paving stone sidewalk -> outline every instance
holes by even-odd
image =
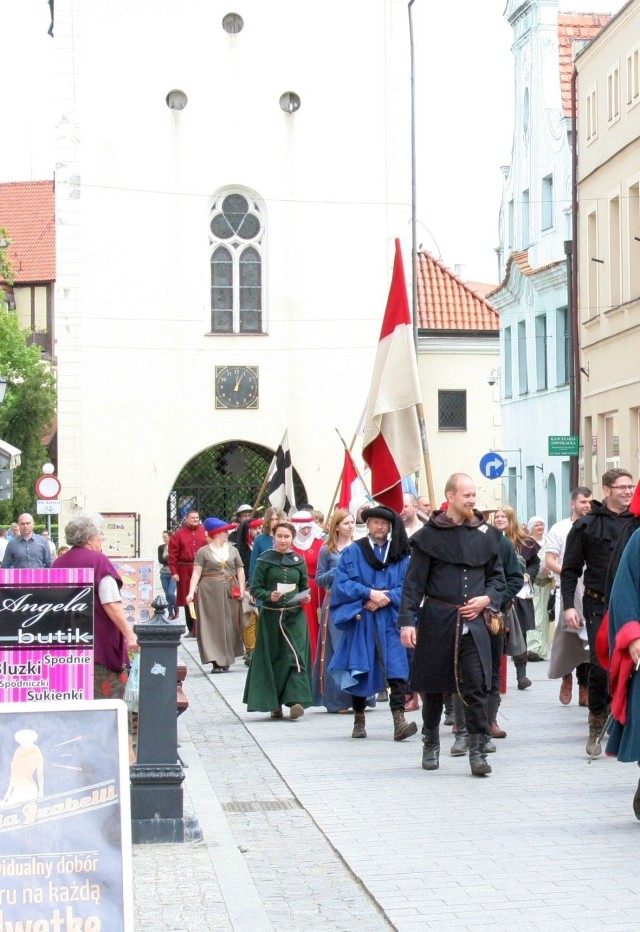
[[[351,740],[351,718],[310,709],[300,722],[276,721],[246,711],[241,699],[247,669],[236,664],[227,675],[211,676],[201,670],[194,641],[186,639],[180,650],[189,670],[185,688],[191,704],[180,725],[184,760],[197,766],[187,771],[185,811],[207,822],[203,845],[135,847],[134,858],[137,929],[202,929],[408,930],[588,930],[637,931],[640,906],[636,858],[640,827],[630,808],[639,769],[603,757],[589,764],[584,753],[587,710],[558,703],[559,682],[546,679],[547,663],[529,664],[533,687],[518,693],[514,675],[501,709],[501,722],[509,733],[490,760],[495,772],[486,780],[471,777],[467,759],[449,757],[450,729],[442,728],[441,770],[431,774],[421,770],[419,735],[399,744],[392,740],[392,720],[386,703],[367,714],[367,740]],[[167,925],[145,924],[146,885],[170,898],[172,889],[158,878],[166,872],[182,875],[173,890],[186,918]],[[197,910],[208,917],[203,925],[192,918]]]

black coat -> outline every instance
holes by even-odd
[[[497,611],[503,600],[505,589],[505,578],[499,553],[499,532],[484,523],[481,517],[460,525],[455,525],[437,511],[425,526],[412,537],[413,549],[405,579],[398,623],[399,627],[415,625],[418,617],[417,641],[411,667],[410,682],[412,689],[431,693],[456,692],[454,667],[458,606],[476,596],[487,595],[490,599],[490,607]],[[469,629],[480,656],[487,690],[491,687],[491,645],[489,633],[482,616],[463,622]]]

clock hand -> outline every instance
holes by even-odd
[[[242,380],[242,375],[238,376],[238,377],[233,390],[236,392],[239,390],[239,387]]]

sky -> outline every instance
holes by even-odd
[[[417,242],[467,280],[497,284],[498,217],[503,179],[500,168],[510,162],[513,127],[513,86],[512,32],[503,15],[507,0],[415,0],[412,6],[416,57],[416,132]],[[11,115],[11,125],[5,129],[0,157],[0,181],[39,180],[53,178],[52,133],[49,129],[55,117],[52,95],[53,42],[47,34],[49,10],[46,0],[0,0],[0,31],[5,82],[5,113]],[[621,6],[614,0],[602,6],[601,0],[571,0],[571,9]]]

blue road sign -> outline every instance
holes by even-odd
[[[484,455],[480,461],[479,467],[481,472],[486,478],[493,479],[499,478],[503,473],[505,469],[505,460],[497,453],[491,452]]]

